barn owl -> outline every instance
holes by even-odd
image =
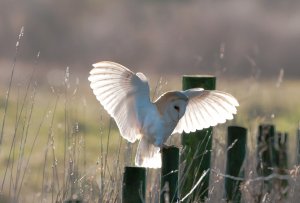
[[[90,71],[90,75],[88,79],[91,87],[97,99],[108,113],[115,121],[123,138],[132,143],[139,140],[135,161],[136,166],[151,168],[161,168],[161,157],[160,150],[166,141],[172,134],[185,132],[187,133],[223,123],[227,120],[233,119],[233,114],[236,114],[237,110],[238,102],[234,97],[227,93],[219,91],[210,91],[199,88],[190,89],[185,91],[170,91],[163,94],[153,102],[150,98],[150,90],[146,76],[142,73],[138,72],[136,74],[127,68],[117,63],[107,61],[103,61],[92,65],[94,68]]]

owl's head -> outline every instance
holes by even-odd
[[[175,122],[178,122],[185,112],[187,104],[188,104],[188,97],[182,93],[177,91],[172,91],[174,92],[167,92],[160,96],[155,102],[156,105],[158,110],[162,116],[163,116],[170,119]]]

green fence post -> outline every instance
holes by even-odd
[[[287,151],[288,145],[287,147],[288,141],[288,134],[286,133],[277,132],[276,135],[276,154],[275,158],[276,160],[275,164],[276,163],[274,167],[275,173],[283,176],[288,174],[288,156]],[[289,190],[288,189],[288,180],[286,179],[274,178],[273,183],[273,188],[275,189],[277,196],[281,199],[282,199],[286,198]]]
[[[276,152],[274,147],[275,135],[275,127],[272,125],[268,124],[264,124],[259,126],[259,132],[257,142],[257,172],[258,176],[265,177],[270,176],[273,172],[272,167],[276,164],[275,155]],[[266,192],[270,192],[272,187],[271,186],[272,181],[270,180],[264,180],[261,184],[261,189],[259,195],[258,193],[258,198],[259,202],[261,201],[263,197]]]
[[[204,201],[208,197],[209,181],[209,174],[206,170],[210,168],[210,162],[212,142],[212,127],[205,129],[188,134],[184,133],[182,135],[182,142],[183,148],[182,153],[180,159],[181,168],[180,169],[180,194],[181,198],[187,194],[195,185],[200,178],[202,174],[206,173],[206,175],[190,197],[188,202],[197,201]],[[184,90],[192,88],[203,88],[207,90],[214,90],[216,85],[216,77],[212,76],[183,76],[182,86]]]
[[[179,157],[179,149],[176,147],[171,147],[163,148],[162,151],[162,159],[161,180],[161,193],[160,202],[162,203],[166,203],[166,202],[170,203],[174,203],[178,201],[178,177]]]
[[[242,168],[244,161],[246,153],[247,137],[247,129],[242,127],[236,126],[230,126],[228,127],[227,150],[227,158],[226,171],[226,175],[232,176],[238,178],[244,178],[244,168]],[[240,187],[239,189],[240,183],[243,181],[239,180],[235,180],[227,177],[225,179],[225,193],[227,201],[233,202],[237,203],[240,202],[241,196]]]
[[[297,159],[297,165],[299,165],[300,163],[300,121],[299,123],[297,133],[297,139],[296,137],[297,141],[297,157],[296,155]]]
[[[125,167],[125,170],[123,176],[122,198],[122,203],[143,203],[145,202],[146,176],[146,169],[142,167]]]
[[[277,144],[276,163],[278,168],[281,170],[285,170],[288,169],[288,161],[287,150],[288,138],[288,134],[286,133],[277,132],[277,140],[276,138]]]

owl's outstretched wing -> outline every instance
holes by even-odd
[[[97,99],[102,105],[109,115],[114,118],[122,136],[130,142],[134,142],[140,138],[140,123],[137,117],[137,103],[145,103],[150,102],[149,93],[149,87],[147,79],[142,73],[134,73],[122,65],[112,62],[106,61],[93,64],[93,68],[90,72],[89,81],[91,82],[90,85]]]
[[[192,132],[213,126],[214,126],[220,123],[223,123],[227,120],[233,119],[233,114],[236,114],[237,110],[236,107],[239,106],[238,101],[231,95],[227,93],[219,91],[214,90],[214,91],[205,90],[201,88],[195,88],[181,92],[189,98],[189,101],[184,115],[179,121],[173,133],[182,133],[183,131],[187,133]]]

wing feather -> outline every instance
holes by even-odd
[[[201,88],[194,88],[196,89],[191,89],[181,92],[189,98],[189,101],[184,115],[179,121],[173,133],[179,133],[185,132],[187,133],[192,132],[220,124],[218,123],[223,123],[227,120],[233,119],[233,114],[236,114],[237,110],[236,107],[240,105],[237,100],[231,95],[227,93],[215,90],[211,91],[205,90]]]
[[[106,61],[93,64],[93,68],[90,72],[89,81],[91,82],[90,85],[97,99],[112,118],[114,118],[122,136],[130,142],[134,142],[140,138],[140,132],[139,130],[141,125],[137,117],[137,108],[136,104],[139,102],[144,103],[150,102],[149,93],[149,86],[146,77],[141,73],[134,73],[122,65],[112,62]]]

